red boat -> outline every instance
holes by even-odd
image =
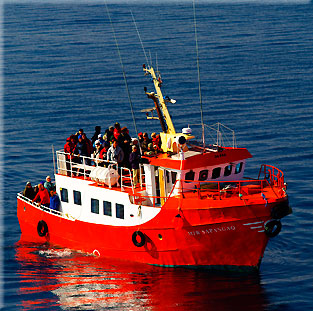
[[[189,127],[185,128],[180,132],[176,132],[166,105],[169,98],[164,98],[161,90],[162,82],[156,75],[153,68],[144,66],[144,72],[152,78],[156,93],[145,90],[146,95],[154,101],[154,108],[145,110],[149,119],[159,119],[162,127],[161,137],[161,152],[143,155],[140,170],[140,186],[135,188],[132,172],[128,167],[118,167],[115,162],[106,161],[105,166],[99,166],[94,159],[85,158],[79,163],[68,160],[64,151],[57,151],[57,171],[55,175],[56,191],[61,200],[61,207],[59,211],[34,203],[19,192],[17,199],[17,213],[21,231],[21,240],[39,242],[75,249],[98,256],[115,258],[162,266],[174,266],[223,268],[230,269],[259,268],[269,238],[276,236],[281,230],[281,218],[291,213],[286,192],[286,186],[283,171],[269,165],[262,165],[255,179],[244,179],[246,160],[252,157],[246,148],[237,148],[234,134],[231,130],[231,145],[226,147],[221,129],[228,129],[219,123],[215,126],[217,140],[211,145],[206,145],[203,135],[201,144],[196,143]],[[157,117],[151,115],[155,110]],[[203,134],[206,127],[202,124]]]

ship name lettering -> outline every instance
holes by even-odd
[[[226,227],[219,227],[211,229],[207,229],[199,231],[198,230],[192,231],[188,231],[188,234],[193,236],[200,235],[207,235],[213,233],[223,232],[228,231],[235,231],[236,229],[236,227],[234,226],[228,226]]]

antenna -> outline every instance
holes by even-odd
[[[202,98],[201,87],[200,74],[199,57],[199,53],[197,35],[197,30],[196,15],[195,4],[195,0],[193,0],[193,5],[194,19],[195,37],[196,47],[197,59],[197,63],[198,81],[199,96],[200,104],[201,119],[202,131],[202,136],[203,148],[205,148],[205,144],[204,127],[203,115]]]
[[[121,66],[126,89],[127,91],[128,98],[130,105],[133,121],[136,134],[137,138],[138,136],[138,132],[136,124],[135,116],[134,114],[133,107],[132,103],[128,86],[126,75],[122,59],[118,43],[114,28],[110,15],[107,4],[105,3],[106,8],[108,17],[109,19],[113,34],[117,50]],[[139,144],[140,151],[141,153],[141,149]]]

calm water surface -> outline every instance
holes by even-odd
[[[46,245],[19,244],[20,232],[16,212],[16,193],[22,190],[27,180],[37,183],[49,174],[53,175],[51,146],[61,150],[67,137],[82,127],[90,138],[95,125],[107,127],[117,121],[129,127],[131,134],[135,134],[121,70],[109,21],[104,6],[99,4],[42,4],[38,3],[8,4],[3,6],[4,74],[4,142],[5,146],[4,199],[2,206],[4,213],[3,273],[5,310],[168,310],[313,310],[312,208],[313,74],[312,58],[313,52],[313,4],[265,5],[252,4],[234,5],[199,4],[197,10],[198,35],[204,115],[205,123],[212,124],[219,121],[236,131],[238,146],[247,147],[254,157],[248,161],[247,176],[257,177],[258,168],[263,163],[276,166],[284,171],[294,213],[284,219],[282,233],[270,241],[259,273],[251,275],[232,275],[185,269],[168,269],[96,258],[77,253],[71,250],[51,248]],[[177,130],[200,121],[199,103],[192,3],[153,5],[136,4],[131,6],[149,59],[158,64],[164,83],[164,93],[177,100],[177,104],[169,106]],[[146,60],[131,17],[129,5],[115,4],[109,6],[124,64],[139,131],[160,131],[159,123],[146,120],[140,110],[151,106],[143,91],[143,86],[152,87],[143,75],[142,65]]]

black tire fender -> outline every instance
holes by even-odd
[[[145,245],[146,241],[146,238],[144,234],[140,231],[135,231],[132,235],[132,240],[133,244],[137,247],[141,247]],[[140,241],[137,240],[137,238],[139,235]]]
[[[276,236],[280,233],[282,226],[280,220],[276,219],[272,219],[264,223],[264,227],[266,235],[271,238]]]
[[[37,232],[40,237],[42,237],[46,236],[48,232],[48,228],[47,224],[44,220],[40,220],[38,223],[37,228]]]

